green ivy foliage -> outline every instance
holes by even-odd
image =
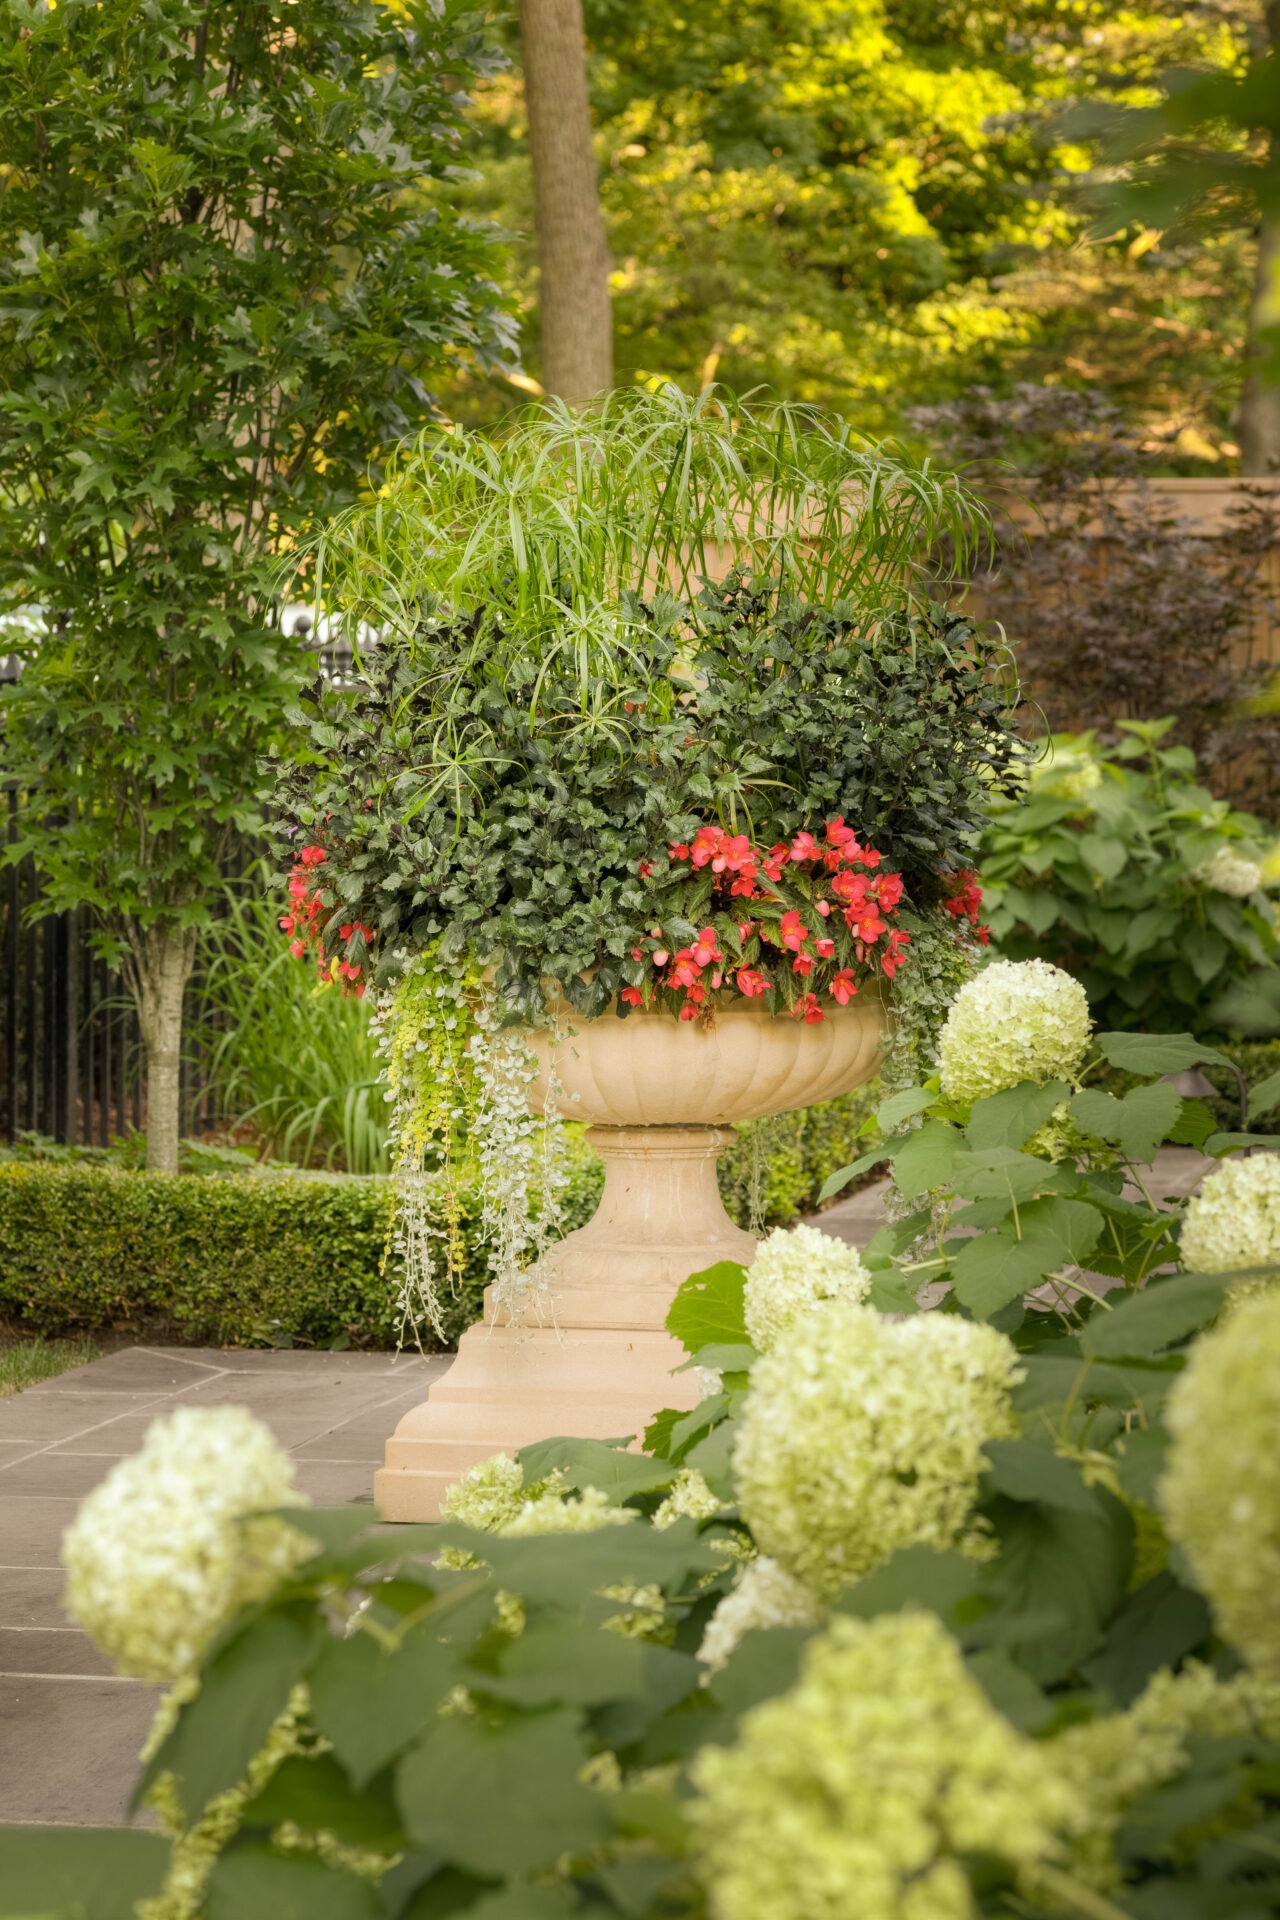
[[[1251,860],[1274,839],[1268,824],[1217,799],[1198,781],[1192,751],[1158,744],[1173,722],[1119,721],[1120,737],[1115,745],[1100,744],[1090,735],[1060,737],[1043,769],[1033,769],[1029,793],[1011,804],[996,799],[981,844],[981,879],[993,940],[1006,958],[1045,958],[1081,979],[1096,1020],[1115,1027],[1190,1027],[1210,1035],[1238,1026],[1231,997],[1260,969],[1271,975],[1279,945],[1272,907],[1260,890],[1238,898],[1212,887],[1198,871],[1222,847]],[[1276,1020],[1274,1004],[1263,1006],[1264,1023]]]
[[[300,831],[328,848],[337,876],[319,895],[332,914],[327,951],[336,950],[338,921],[374,928],[385,972],[398,952],[440,940],[446,958],[468,952],[496,962],[496,986],[510,1006],[536,1012],[548,975],[583,1014],[601,1013],[638,970],[628,957],[659,911],[638,869],[647,860],[664,872],[668,845],[719,819],[765,845],[838,813],[903,876],[913,904],[929,907],[945,893],[939,876],[965,863],[993,789],[1016,786],[1019,751],[1011,734],[1007,690],[993,677],[999,646],[962,617],[930,603],[873,618],[846,605],[808,605],[775,582],[732,574],[687,606],[662,593],[651,604],[623,596],[630,641],[618,687],[583,689],[576,652],[568,643],[526,653],[506,648],[484,615],[451,619],[429,605],[416,636],[373,653],[355,690],[319,686],[301,719],[309,723],[311,764],[282,768],[279,801],[291,837]],[[366,951],[358,928],[342,950],[355,961]],[[663,929],[683,940],[682,926],[663,914]]]

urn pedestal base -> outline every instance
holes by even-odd
[[[592,1126],[586,1138],[606,1163],[605,1189],[596,1215],[555,1249],[548,1266],[554,1324],[512,1328],[493,1324],[488,1299],[485,1320],[461,1337],[457,1357],[425,1402],[404,1417],[386,1447],[386,1464],[375,1477],[374,1501],[386,1521],[437,1519],[445,1492],[469,1467],[494,1454],[558,1435],[639,1441],[648,1422],[663,1407],[691,1408],[698,1400],[694,1373],[671,1373],[686,1357],[663,1324],[675,1292],[688,1276],[723,1259],[749,1263],[756,1247],[751,1235],[734,1226],[720,1201],[715,1163],[734,1136],[728,1127],[673,1126]]]

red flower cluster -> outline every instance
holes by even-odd
[[[968,920],[978,943],[985,946],[990,941],[990,927],[980,923],[980,913],[983,895],[975,869],[961,869],[944,877],[947,883],[956,889],[953,895],[943,901],[944,910],[954,918]]]
[[[779,988],[778,969],[806,983],[821,963],[837,963],[822,988],[838,1005],[845,1006],[858,990],[852,962],[892,979],[910,936],[887,921],[903,896],[901,875],[877,871],[882,855],[864,846],[839,816],[827,823],[821,841],[807,830],[762,851],[744,834],[730,834],[716,826],[700,827],[690,843],[675,843],[667,851],[675,873],[687,862],[692,874],[710,873],[713,905],[725,912],[733,937],[708,924],[692,943],[672,953],[663,942],[662,927],[651,928],[648,943],[631,948],[631,960],[652,964],[654,989],[673,990],[681,995],[680,1019],[692,1020],[705,1010],[707,994],[722,987],[728,974],[744,998],[759,998]],[[815,1024],[824,1018],[817,991],[807,985],[791,1005],[791,1016]],[[777,889],[784,877],[801,886],[805,907],[790,906]],[[647,984],[624,986],[620,997],[631,1007],[648,1004]],[[641,877],[652,875],[654,861],[640,862]],[[736,946],[738,964],[726,958],[726,944]],[[744,919],[742,901],[755,903],[755,912]],[[806,925],[810,908],[818,926]],[[846,964],[839,965],[838,942]]]
[[[326,981],[331,975],[323,960],[323,937],[331,917],[324,906],[319,889],[314,886],[314,870],[325,862],[327,855],[325,848],[313,845],[302,849],[290,875],[288,890],[292,904],[290,912],[280,917],[279,924],[282,931],[295,936],[289,944],[294,958],[302,958],[310,948],[317,952],[320,978]],[[365,991],[362,962],[343,958],[337,965],[336,972],[347,990],[362,998]],[[372,930],[359,921],[350,921],[339,926],[339,937],[346,943],[359,933],[368,947],[375,937]]]

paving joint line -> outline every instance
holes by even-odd
[[[51,1452],[56,1447],[65,1446],[71,1441],[99,1432],[134,1413],[142,1413],[167,1401],[177,1400],[197,1387],[210,1383],[206,1381],[191,1381],[185,1386],[146,1398],[142,1405],[123,1409],[118,1414],[66,1435],[51,1440],[45,1444],[0,1465],[0,1492],[3,1492],[3,1475],[12,1469]],[[207,1368],[212,1379],[228,1374],[231,1370]]]

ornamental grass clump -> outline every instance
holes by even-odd
[[[837,1298],[865,1301],[872,1282],[856,1249],[815,1228],[801,1225],[791,1229],[775,1229],[758,1246],[754,1260],[747,1269],[744,1293],[744,1313],[747,1332],[754,1347],[761,1353],[769,1352],[796,1320],[822,1302]]]
[[[1036,1746],[1002,1719],[966,1669],[957,1646],[932,1614],[905,1611],[865,1621],[839,1617],[806,1649],[798,1685],[744,1715],[733,1748],[706,1747],[690,1768],[697,1794],[688,1811],[712,1920],[963,1920],[976,1913],[969,1875],[973,1856],[993,1856],[1009,1879],[1062,1853],[1062,1837],[1084,1817],[1084,1804]]]
[[[1218,1327],[1201,1337],[1171,1392],[1164,1419],[1173,1437],[1159,1491],[1160,1508],[1169,1534],[1185,1551],[1223,1634],[1260,1675],[1280,1680],[1280,1475],[1280,1291],[1243,1301]]]
[[[798,1321],[754,1367],[732,1459],[740,1507],[761,1550],[820,1595],[833,1593],[879,1566],[901,1547],[924,1545],[982,1555],[986,1536],[970,1519],[988,1442],[1016,1431],[1009,1391],[1021,1376],[1013,1344],[995,1328],[931,1312],[893,1323],[853,1301],[833,1300]]]
[[[1084,1065],[1092,1033],[1088,999],[1083,986],[1064,970],[1039,960],[995,961],[957,991],[940,1033],[938,1051],[942,1091],[952,1099],[970,1103],[1027,1082],[1077,1081]]]
[[[82,1504],[63,1541],[67,1609],[121,1673],[158,1683],[180,1680],[194,1672],[209,1644],[246,1603],[269,1594],[314,1546],[270,1510],[305,1504],[293,1485],[293,1465],[264,1426],[242,1407],[214,1408],[180,1408],[152,1423],[140,1452],[120,1462]]]

